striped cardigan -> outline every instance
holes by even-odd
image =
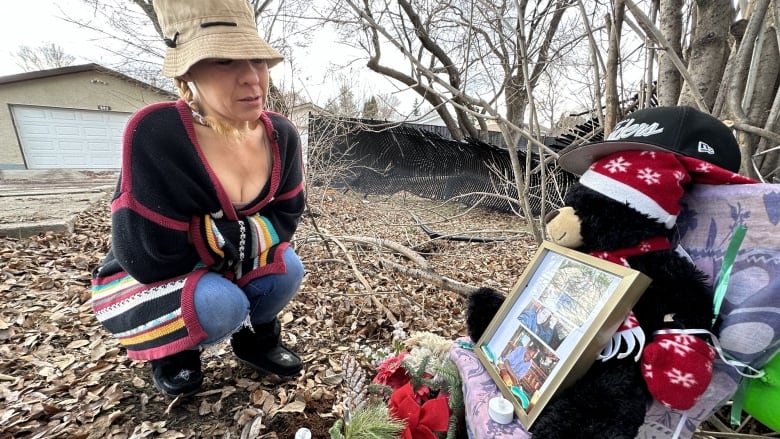
[[[129,357],[142,360],[157,359],[199,345],[207,336],[198,322],[193,303],[194,288],[201,276],[209,271],[217,271],[241,287],[257,277],[286,271],[282,255],[296,229],[304,207],[303,173],[299,135],[290,121],[278,114],[265,111],[260,118],[271,144],[273,160],[270,178],[258,197],[237,212],[209,165],[196,140],[190,109],[183,100],[153,104],[141,109],[130,118],[124,132],[121,173],[111,204],[112,247],[100,266],[93,271],[92,306],[97,318],[126,348]]]

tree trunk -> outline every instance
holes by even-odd
[[[605,135],[611,132],[620,117],[621,117],[617,83],[618,73],[620,66],[620,46],[622,31],[622,24],[624,20],[625,12],[625,3],[621,0],[615,0],[614,5],[614,20],[611,20],[609,28],[609,40],[606,71],[605,74],[605,95],[606,107],[604,127],[604,131]]]
[[[706,110],[712,109],[721,83],[729,53],[729,46],[728,42],[729,28],[734,17],[734,10],[729,0],[697,0],[697,14],[696,31],[693,37],[691,47],[691,55],[688,61],[688,69],[695,82],[694,84],[684,83],[678,104],[685,105],[695,105],[695,100],[689,88],[696,87],[703,98],[706,105]]]
[[[760,47],[756,47],[759,54],[751,72],[752,76],[750,82],[752,91],[744,104],[747,116],[753,125],[761,127],[773,127],[774,123],[768,124],[768,117],[778,92],[778,84],[780,64],[780,58],[778,54],[778,39],[775,27],[768,27],[760,39]],[[763,156],[756,159],[756,164],[759,168],[759,174],[766,175],[775,168],[775,161],[764,159],[768,158]],[[749,145],[759,145],[761,139],[758,135],[746,136],[746,140]]]
[[[507,120],[516,126],[520,127],[524,127],[525,111],[528,101],[528,97],[524,87],[522,75],[520,74],[514,76],[507,82],[506,91],[506,107],[507,105],[506,116]]]
[[[763,34],[761,40],[762,42],[756,64],[753,71],[753,76],[751,81],[752,87],[752,94],[749,95],[749,100],[744,105],[747,110],[747,116],[752,123],[757,126],[763,126],[766,124],[768,115],[775,95],[777,93],[778,71],[780,67],[780,60],[778,56],[778,43],[775,28],[769,27]]]
[[[659,19],[661,31],[672,46],[659,51],[658,58],[658,79],[657,92],[658,106],[672,106],[677,104],[682,87],[682,77],[667,51],[671,50],[675,52],[679,58],[682,58],[682,8],[683,4],[682,0],[660,0],[660,12]]]
[[[756,42],[761,34],[770,4],[770,0],[757,0],[753,5],[753,9],[740,44],[734,55],[734,70],[728,85],[727,101],[730,115],[736,124],[755,127],[748,118],[747,112],[743,106],[743,100],[746,90],[746,85],[749,81],[751,64],[756,50]],[[752,158],[757,145],[750,145],[750,136],[745,132],[739,132],[737,137],[742,155],[742,163],[741,170],[751,177],[757,177],[756,172],[752,166]]]
[[[722,80],[721,85],[716,96],[716,100],[711,112],[715,116],[724,119],[729,117],[730,111],[728,107],[729,84],[731,84],[732,78],[735,74],[736,56],[737,51],[740,45],[747,26],[747,19],[741,19],[730,25],[731,47],[730,55],[727,61]]]

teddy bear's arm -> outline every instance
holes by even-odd
[[[662,329],[711,329],[713,315],[712,290],[707,281],[706,275],[695,267],[695,265],[672,250],[656,252],[628,259],[632,267],[648,275],[653,280],[634,308],[634,312],[648,339],[652,339],[655,331]]]

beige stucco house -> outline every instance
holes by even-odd
[[[174,94],[96,64],[81,65],[0,77],[0,169],[49,169],[64,168],[87,169],[115,169],[120,167],[121,138],[126,121],[133,112],[145,105],[160,101],[175,99]]]

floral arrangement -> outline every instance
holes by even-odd
[[[392,352],[382,358],[373,358],[377,365],[376,373],[370,384],[366,383],[365,373],[353,358],[346,358],[343,365],[344,379],[348,392],[343,403],[344,417],[336,422],[330,431],[332,439],[378,438],[425,439],[456,439],[463,408],[463,397],[460,377],[455,366],[448,357],[452,342],[430,332],[418,332],[402,342],[396,337]]]

